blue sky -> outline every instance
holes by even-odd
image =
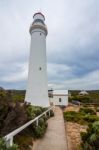
[[[25,89],[27,85],[27,80],[28,64],[30,48],[30,40],[29,27],[33,20],[32,16],[35,12],[42,11],[46,18],[46,23],[48,27],[47,46],[47,59],[48,81],[49,87],[52,87],[56,89],[99,89],[99,1],[97,0],[56,0],[52,1],[46,0],[15,0],[17,1],[9,0],[0,0],[0,61],[0,86],[5,88],[20,89]]]

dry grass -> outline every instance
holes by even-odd
[[[74,111],[78,112],[80,108],[80,106],[72,105],[71,105],[64,109],[64,112],[69,111]]]
[[[88,126],[77,124],[78,123],[66,122],[65,126],[66,124],[66,132],[68,144],[68,150],[77,150],[81,142],[80,132],[85,132],[87,127]],[[78,112],[80,108],[80,106],[72,105],[70,106],[68,106],[64,111],[64,112],[67,111],[74,111]]]
[[[67,122],[66,125],[66,130],[67,138],[68,146],[68,150],[77,150],[81,142],[80,132],[85,132],[87,127],[88,126],[83,126],[79,124],[75,123]]]

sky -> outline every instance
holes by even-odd
[[[99,89],[99,0],[53,0],[55,1],[49,0],[15,0],[17,1],[9,0],[0,0],[0,86],[6,89],[26,89],[27,85],[28,69],[28,65],[30,49],[30,38],[29,29],[30,25],[33,21],[33,14],[40,11],[44,14],[46,19],[45,21],[48,28],[47,45],[47,61],[48,83],[49,87],[56,89],[67,89],[72,90],[77,89],[84,90],[82,89],[88,90],[92,90]]]

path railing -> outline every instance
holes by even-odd
[[[49,117],[50,115],[50,110],[53,110],[54,113],[55,106],[53,106],[51,107],[40,115],[35,118],[32,120],[31,120],[17,129],[16,129],[4,137],[5,143],[6,141],[6,146],[8,147],[13,145],[13,137],[23,130],[30,125],[35,122],[36,122],[37,127],[39,124],[39,118],[40,118],[45,115],[46,117],[48,111],[49,113]]]

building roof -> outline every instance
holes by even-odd
[[[82,95],[87,95],[89,93],[84,90],[83,90],[80,92],[78,93]]]
[[[53,93],[53,95],[68,95],[68,90],[54,90]]]
[[[43,17],[45,21],[45,16],[40,12],[38,12],[34,14],[33,17],[34,19],[35,15],[39,15],[38,14],[43,16]]]

